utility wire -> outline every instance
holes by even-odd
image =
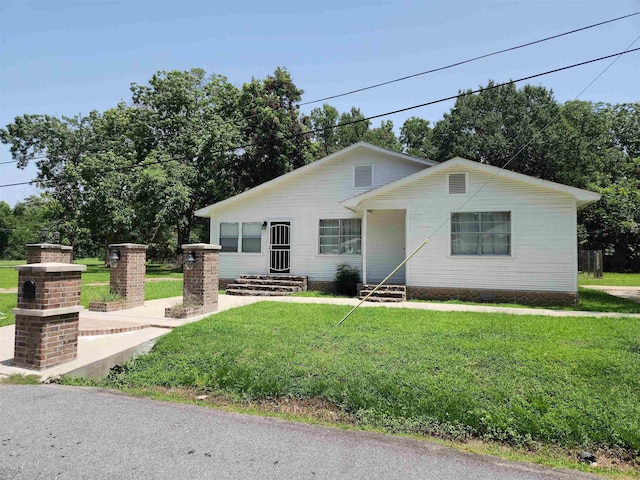
[[[299,105],[302,106],[342,97],[356,93],[403,81],[409,79],[448,69],[500,54],[516,50],[569,35],[614,22],[635,16],[640,14],[640,12],[635,12],[630,14],[612,19],[600,22],[558,34],[533,41],[478,56],[465,60],[460,61],[447,65],[383,82],[349,91],[344,93],[337,94],[310,101],[304,102]]]
[[[437,227],[423,242],[388,275],[339,321],[336,326],[339,326],[348,318],[400,269],[424,247],[426,246],[432,237],[446,225],[450,222],[446,219],[437,226]],[[466,200],[455,210],[450,213],[458,213],[490,183],[503,170],[533,142],[532,138],[527,142],[511,156],[507,162],[502,166]],[[640,39],[639,35],[625,50],[614,56],[613,60],[572,99],[576,100],[612,66],[619,60],[623,54],[639,50],[638,48],[631,50],[629,49]],[[540,130],[543,132],[550,126],[555,118],[548,121],[546,125]],[[557,116],[561,115],[558,112]]]
[[[479,60],[552,40],[621,20],[635,16],[640,15],[640,11],[618,17],[568,31],[504,49],[485,54],[443,66],[376,84],[345,92],[301,103],[297,106],[304,106],[336,98],[338,98],[390,84],[452,68]],[[259,114],[255,114],[236,119],[225,120],[215,125],[217,127],[232,123],[236,123],[256,117]],[[17,163],[18,159],[9,161],[0,162],[0,165],[13,163]],[[156,139],[157,136],[142,137],[140,140]],[[179,132],[162,134],[164,136],[178,135]],[[195,131],[201,131],[207,127],[201,127]],[[38,160],[34,158],[31,160]]]
[[[593,59],[531,75],[481,88],[471,90],[447,97],[371,116],[342,123],[324,128],[320,128],[291,135],[284,137],[286,139],[293,139],[298,137],[317,133],[346,126],[396,114],[427,106],[452,100],[489,90],[500,88],[504,86],[509,85],[582,66],[631,53],[640,51],[640,47],[633,49],[628,49],[623,51]],[[165,160],[159,160],[136,164],[125,167],[121,167],[103,170],[99,174],[130,170],[133,168],[145,167],[153,165],[174,162],[173,157]],[[267,142],[258,142],[239,145],[231,148],[210,152],[214,154],[219,153],[228,153],[237,150],[261,145]],[[23,185],[39,183],[35,180],[27,182],[22,182],[0,185],[0,188],[12,186]]]

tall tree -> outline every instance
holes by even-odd
[[[432,129],[429,121],[418,117],[410,117],[404,123],[401,128],[400,142],[404,153],[418,157],[430,159],[435,158],[436,154],[432,141]]]
[[[92,129],[93,120],[100,115],[96,112],[91,112],[89,116],[62,117],[58,118],[47,115],[23,115],[18,117],[4,129],[0,129],[0,142],[11,145],[10,149],[14,159],[18,161],[18,168],[25,168],[33,160],[38,168],[36,179],[38,186],[50,193],[51,197],[58,205],[60,210],[57,227],[74,245],[80,237],[79,213],[83,202],[83,193],[80,168],[86,155],[97,150]]]
[[[341,114],[338,121],[337,135],[337,142],[340,149],[345,148],[353,144],[363,140],[370,127],[371,123],[358,108],[352,107],[350,111]]]
[[[233,166],[237,156],[235,150],[241,139],[237,106],[239,92],[225,77],[218,75],[207,76],[201,68],[188,71],[159,72],[151,78],[148,85],[132,84],[134,106],[140,111],[138,119],[144,127],[142,131],[147,138],[151,139],[144,156],[161,166],[162,173],[155,168],[143,179],[158,188],[152,196],[143,191],[140,195],[147,200],[154,200],[167,222],[172,222],[176,229],[178,245],[189,242],[196,209],[235,193]],[[137,185],[147,185],[144,181]]]
[[[363,137],[363,140],[369,143],[385,148],[396,151],[401,151],[401,146],[399,141],[393,130],[394,126],[391,120],[386,121],[382,120],[379,127],[368,130]]]
[[[336,127],[339,117],[339,113],[336,108],[328,104],[323,104],[323,106],[315,108],[310,112],[309,120],[311,129],[315,138],[315,143],[316,151],[314,157],[318,158],[326,156],[337,151],[341,148],[338,142],[338,134]]]
[[[245,144],[237,165],[240,175],[240,189],[247,189],[272,179],[282,174],[304,165],[311,159],[310,138],[307,127],[300,117],[299,104],[303,91],[297,88],[287,70],[279,67],[273,73],[262,80],[255,80],[242,86],[238,102],[239,112],[242,118],[241,129]]]
[[[436,160],[445,160],[454,156],[459,156],[501,167],[509,163],[508,168],[522,173],[551,180],[556,178],[557,171],[551,157],[550,142],[544,130],[552,124],[559,121],[559,108],[550,91],[543,87],[527,85],[519,90],[512,84],[496,87],[492,80],[488,85],[481,92],[474,94],[469,91],[457,99],[454,107],[435,125],[433,133],[433,142],[436,148]]]

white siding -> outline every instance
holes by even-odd
[[[252,195],[246,195],[241,199],[217,210],[212,213],[210,228],[212,244],[219,241],[219,222],[258,222],[278,220],[291,221],[292,233],[291,260],[291,274],[308,275],[310,280],[329,281],[334,279],[337,265],[347,263],[362,270],[362,255],[319,255],[318,250],[318,228],[320,219],[357,218],[362,216],[339,205],[341,201],[370,189],[353,188],[354,165],[374,164],[374,188],[426,168],[425,165],[365,149],[355,149],[320,167]],[[267,231],[263,231],[262,250],[260,254],[220,253],[220,278],[235,278],[244,273],[268,273],[268,240]]]
[[[367,215],[367,283],[376,283],[381,281],[395,269],[405,258],[405,210],[375,210]],[[405,270],[403,266],[387,283],[392,284],[405,284]]]
[[[492,176],[469,168],[467,193],[463,195],[448,195],[446,187],[446,170],[366,200],[362,207],[367,209],[388,208],[392,205],[407,207],[407,254],[411,253],[427,236],[432,239],[407,265],[407,285],[418,286],[503,289],[575,292],[577,288],[575,259],[576,255],[576,229],[575,202],[572,196],[524,183]],[[456,211],[511,211],[512,254],[508,257],[490,257],[450,256],[450,214]]]

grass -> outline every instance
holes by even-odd
[[[40,384],[40,377],[41,376],[37,375],[12,374],[4,378],[0,378],[0,383],[3,384],[26,385],[35,385]]]
[[[168,281],[164,282],[150,282],[145,284],[145,300],[152,300],[172,297],[181,296],[183,291],[183,286],[182,281]],[[16,307],[17,299],[17,294],[13,293],[0,294],[0,327],[13,324],[16,320],[11,310]],[[82,287],[81,296],[81,305],[87,309],[90,302],[95,301],[105,301],[109,296],[109,285],[104,285],[90,286],[86,285]]]
[[[610,295],[605,292],[586,288],[579,288],[579,294],[580,298],[578,308],[563,307],[563,309],[571,310],[575,309],[584,311],[601,312],[634,313],[640,313],[640,303],[631,300]]]
[[[579,285],[594,285],[617,286],[635,286],[640,287],[640,273],[622,273],[604,272],[602,279],[591,278],[583,274],[578,274],[578,281]]]
[[[83,259],[74,259],[74,263],[87,265],[87,270],[82,273],[82,283],[86,284],[106,282],[110,282],[109,270],[101,259],[93,258],[85,258]],[[24,260],[2,260],[0,263],[0,288],[16,288],[18,281],[18,273],[13,267],[16,265],[26,264]],[[148,263],[146,267],[146,278],[171,278],[182,279],[182,273],[176,264],[156,264]]]
[[[444,301],[435,301],[429,300],[425,302],[434,303],[442,303],[468,305],[477,305],[516,308],[530,308],[573,311],[604,312],[633,314],[640,313],[640,303],[630,300],[610,295],[604,292],[587,288],[579,287],[579,302],[577,306],[561,306],[537,307],[519,304],[503,303],[479,303],[454,300]],[[414,300],[422,303],[425,300]]]
[[[576,448],[602,449],[632,460],[640,455],[640,323],[635,319],[559,318],[459,312],[434,312],[398,309],[363,308],[339,328],[335,325],[349,308],[338,306],[263,302],[228,311],[179,328],[162,338],[149,355],[140,357],[105,379],[92,381],[100,386],[125,389],[189,389],[242,402],[258,402],[273,399],[318,399],[336,406],[360,426],[396,433],[431,435],[449,439],[476,438],[535,449],[542,445]]]
[[[149,282],[145,284],[145,300],[151,300],[181,296],[183,292],[183,285],[182,281],[167,281],[165,282]],[[82,287],[81,298],[81,305],[88,309],[89,302],[96,301],[104,301],[103,299],[109,295],[109,285],[100,285],[90,286],[86,285]]]
[[[15,320],[14,314],[12,313],[12,309],[16,307],[17,301],[17,294],[0,294],[0,327],[13,324]]]

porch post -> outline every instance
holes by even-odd
[[[362,264],[362,268],[363,284],[367,284],[367,251],[366,247],[367,229],[367,218],[368,212],[366,208],[363,211],[361,243]]]

